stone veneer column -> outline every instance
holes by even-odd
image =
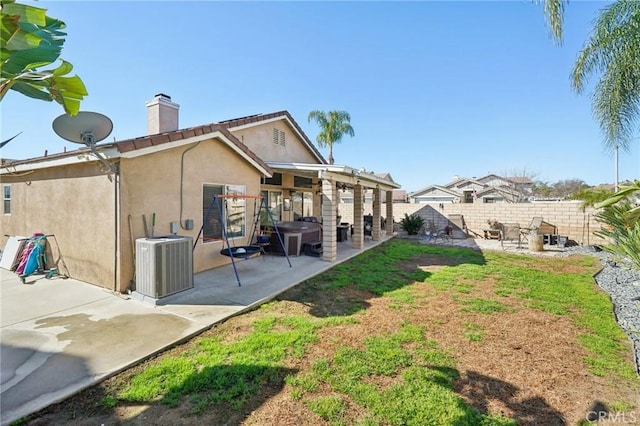
[[[379,241],[381,238],[381,192],[380,188],[373,188],[373,214],[372,239],[375,241]]]
[[[323,237],[322,246],[323,250],[322,259],[326,261],[333,262],[337,260],[337,227],[336,218],[337,196],[337,189],[333,180],[323,179],[322,182],[322,221]]]
[[[386,192],[386,224],[385,228],[387,236],[393,236],[393,226],[394,222],[393,211],[393,192],[394,191],[390,190]]]
[[[358,184],[354,187],[354,200],[353,225],[354,233],[352,237],[352,246],[357,249],[362,249],[364,244],[364,222],[363,218],[364,214],[363,189],[362,185]]]

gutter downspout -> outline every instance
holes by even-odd
[[[118,251],[119,238],[118,240],[119,232],[118,233],[119,225],[119,206],[120,172],[119,163],[115,165],[114,169],[114,264],[113,291],[117,293],[118,275]]]

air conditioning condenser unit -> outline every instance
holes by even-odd
[[[152,298],[157,299],[182,291],[193,288],[193,258],[192,254],[193,238],[186,236],[167,236],[154,238],[140,238],[136,240],[136,292]]]

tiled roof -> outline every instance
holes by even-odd
[[[278,118],[286,118],[302,138],[309,148],[317,157],[322,164],[328,164],[324,158],[287,110],[266,114],[257,114],[188,128],[157,134],[144,136],[96,145],[98,149],[115,148],[121,153],[125,153],[141,149],[165,144],[212,133],[217,131],[221,133],[245,154],[262,167],[269,171],[273,170],[266,163],[230,132],[233,128]],[[23,160],[14,160],[2,159],[2,167],[11,164],[36,163],[45,160],[76,155],[81,152],[90,150],[85,147],[76,150]]]
[[[249,158],[254,161],[262,168],[270,172],[273,170],[261,159],[231,133],[225,126],[216,123],[187,128],[168,132],[96,145],[98,149],[112,148],[116,149],[122,154],[137,150],[179,141],[216,132],[220,132],[228,140],[232,143]],[[79,152],[89,151],[89,148],[84,147],[77,150],[43,156],[25,160],[21,160],[10,162],[7,160],[2,160],[2,166],[14,165],[26,163],[36,163],[47,160],[78,155]]]
[[[232,143],[254,161],[267,170],[271,170],[271,168],[245,145],[241,142],[224,126],[218,123],[213,123],[169,132],[141,137],[116,142],[112,144],[120,153],[124,153],[136,150],[178,141],[183,140],[216,132],[220,132]]]

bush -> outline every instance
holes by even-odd
[[[416,214],[409,215],[405,213],[405,217],[400,221],[400,227],[410,235],[417,235],[421,230],[424,226],[425,220],[420,216]]]
[[[603,248],[613,254],[628,258],[632,261],[636,268],[640,269],[640,221],[633,219],[629,220],[629,213],[634,207],[628,201],[624,201],[617,204],[604,207],[604,209],[595,216],[598,221],[604,225],[599,231],[593,233],[612,242]]]

